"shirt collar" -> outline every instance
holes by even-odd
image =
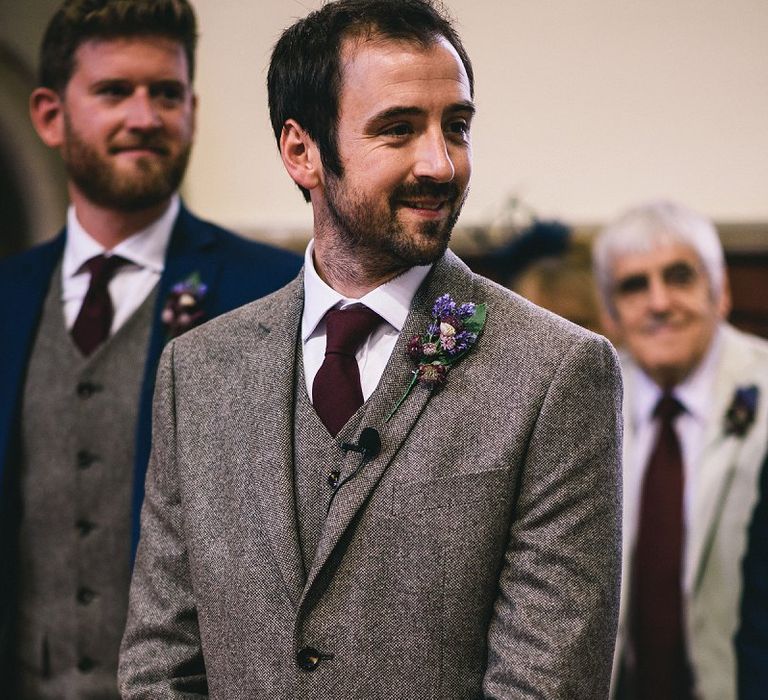
[[[684,407],[686,412],[699,422],[704,423],[710,409],[716,375],[715,369],[718,363],[722,350],[722,327],[718,327],[703,359],[691,374],[681,383],[674,387],[673,394]],[[636,365],[633,365],[634,369],[633,383],[636,389],[632,410],[635,425],[652,420],[654,411],[662,392],[661,388]]]
[[[433,265],[412,267],[398,276],[374,289],[359,299],[348,299],[325,283],[320,277],[315,269],[313,259],[314,241],[310,240],[305,252],[304,271],[304,295],[305,301],[302,322],[302,342],[306,342],[315,330],[327,311],[336,306],[343,308],[351,304],[360,303],[374,311],[397,330],[401,331],[409,311],[414,295]]]
[[[180,201],[178,195],[174,195],[165,212],[147,227],[133,234],[112,249],[111,254],[117,254],[138,266],[159,274],[163,272],[166,252],[176,218],[180,209]],[[105,250],[82,226],[78,220],[74,205],[70,205],[67,212],[67,235],[62,265],[63,278],[71,278],[80,272],[85,262],[96,255],[103,254]]]

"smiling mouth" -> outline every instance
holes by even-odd
[[[450,215],[453,209],[460,200],[460,193],[459,188],[455,182],[440,183],[427,181],[403,184],[396,188],[390,195],[390,205],[393,209],[398,208],[411,212],[413,216],[436,219]]]
[[[446,206],[448,200],[439,200],[437,201],[406,201],[402,202],[402,205],[414,209],[430,211],[437,211]]]
[[[127,153],[136,154],[152,154],[160,156],[164,156],[168,155],[168,149],[159,146],[141,145],[131,146],[113,147],[110,152],[113,154]]]
[[[646,333],[652,335],[658,335],[670,333],[677,333],[686,328],[686,324],[666,322],[652,325],[645,329]]]

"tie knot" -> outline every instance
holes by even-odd
[[[117,255],[106,256],[101,254],[91,258],[84,263],[84,267],[88,270],[91,276],[90,287],[105,286],[111,279],[117,269],[121,266],[128,263],[128,260]]]
[[[325,317],[327,338],[326,354],[333,353],[348,355],[354,355],[359,347],[379,324],[383,321],[378,314],[364,306],[357,306],[345,310],[333,309],[327,312]]]
[[[659,419],[662,422],[671,422],[681,413],[685,410],[683,405],[679,401],[672,393],[665,392],[659,400],[654,410],[654,417]]]

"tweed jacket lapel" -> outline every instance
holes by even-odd
[[[753,384],[761,369],[755,367],[750,353],[726,330],[714,389],[713,406],[705,431],[708,438],[702,452],[696,476],[697,483],[690,523],[691,530],[686,554],[685,569],[685,589],[695,593],[702,579],[708,554],[732,483],[740,462],[740,457],[745,443],[743,438],[725,433],[725,415],[738,387]]]
[[[297,529],[293,467],[293,407],[297,340],[303,305],[303,275],[299,277],[274,295],[268,311],[255,319],[253,343],[244,352],[243,370],[238,389],[240,395],[234,405],[231,439],[245,442],[243,453],[251,457],[238,471],[237,491],[246,512],[254,510],[270,540],[273,554],[281,571],[290,600],[297,604],[304,584],[304,575]]]
[[[431,396],[431,392],[418,384],[390,419],[386,419],[402,396],[411,379],[414,365],[405,352],[408,341],[415,335],[424,333],[430,321],[431,310],[436,298],[447,293],[460,302],[472,301],[474,287],[472,272],[449,250],[436,264],[415,295],[403,328],[377,388],[365,404],[360,426],[376,428],[381,437],[381,451],[374,459],[363,465],[359,472],[340,490],[332,502],[305,588],[306,595],[343,535],[397,454],[401,446],[413,431]],[[349,452],[344,465],[346,473],[358,465],[360,458],[358,454]],[[458,391],[460,387],[451,387],[450,375],[444,391]]]

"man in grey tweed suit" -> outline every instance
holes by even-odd
[[[301,276],[279,292],[192,331],[165,348],[155,396],[154,449],[147,481],[140,542],[120,663],[123,698],[269,698],[461,700],[472,698],[606,698],[616,629],[620,559],[620,381],[615,353],[604,339],[567,323],[471,272],[446,248],[469,184],[473,70],[459,37],[430,0],[340,0],[312,13],[285,32],[274,49],[268,80],[272,120],[284,165],[313,208],[315,227]],[[362,402],[337,432],[320,406],[342,404],[342,384],[331,399],[317,388],[332,355],[332,318],[361,311],[361,306],[378,313],[379,323],[354,353]],[[401,403],[416,366],[421,361],[418,380]]]

